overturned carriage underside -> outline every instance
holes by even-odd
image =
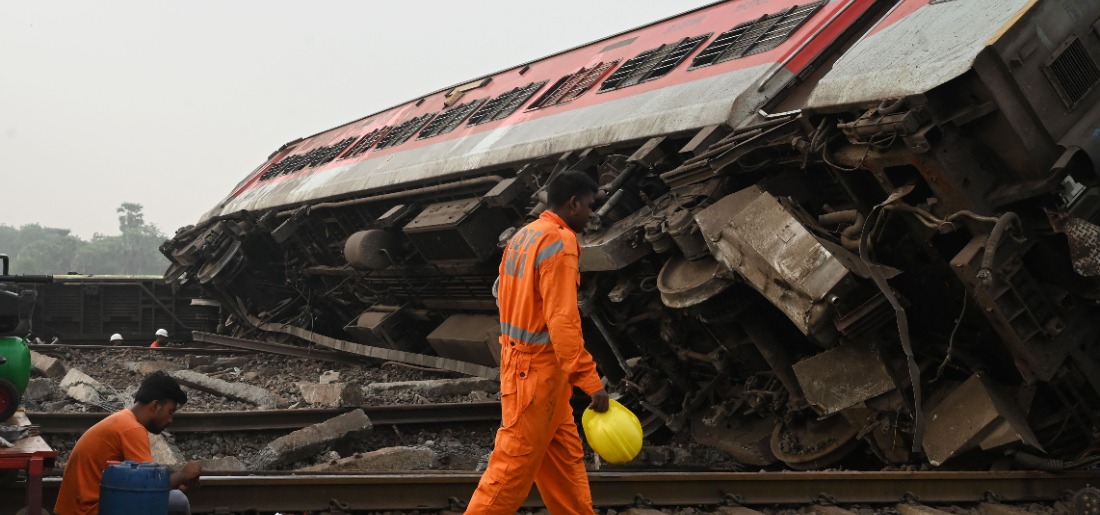
[[[229,314],[221,330],[234,336],[311,344],[491,376],[499,355],[496,310],[492,290],[502,246],[516,229],[545,209],[544,185],[558,172],[572,168],[590,173],[602,185],[597,210],[582,243],[580,308],[587,342],[612,390],[635,408],[652,438],[687,437],[727,452],[746,465],[811,469],[841,464],[866,468],[923,464],[985,468],[1010,453],[1021,468],[1083,467],[1100,448],[1100,367],[1096,361],[1100,321],[1100,195],[1094,150],[1076,137],[1100,122],[1082,94],[1071,107],[1040,63],[1061,54],[1021,53],[1035,38],[1031,30],[1065,5],[1050,1],[1029,9],[990,47],[982,45],[958,73],[914,78],[903,88],[866,79],[869,54],[888,76],[907,64],[882,57],[903,25],[864,36],[745,109],[743,95],[717,117],[717,123],[656,126],[640,110],[633,115],[637,138],[614,127],[583,144],[385,189],[268,206],[255,197],[236,210],[232,201],[196,226],[183,229],[164,248],[176,280],[199,281]],[[946,2],[944,9],[991,9],[980,2]],[[1049,99],[1028,96],[1028,84],[1050,88]],[[879,6],[875,16],[897,16],[899,9]],[[650,95],[684,95],[667,87]]]

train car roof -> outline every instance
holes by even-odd
[[[820,81],[809,98],[808,107],[814,109],[867,103],[924,93],[968,71],[981,51],[996,41],[1020,16],[1034,5],[1037,0],[977,0],[955,1],[904,0],[898,4],[840,58]]]

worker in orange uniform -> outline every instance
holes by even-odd
[[[595,363],[584,345],[577,299],[579,280],[579,246],[576,233],[583,231],[591,212],[598,186],[583,172],[566,171],[553,178],[548,187],[548,210],[509,239],[500,267],[497,289],[502,333],[500,340],[502,347],[500,372],[502,419],[490,460],[465,513],[474,514],[514,514],[527,497],[534,482],[552,515],[594,513],[581,444],[569,400],[575,385],[591,396],[591,407],[599,413],[608,410],[609,398],[597,374]]]
[[[154,348],[162,347],[167,346],[169,337],[168,333],[165,329],[161,328],[156,330],[155,334],[155,338],[149,347]]]
[[[187,397],[176,381],[163,371],[156,371],[145,378],[134,395],[135,403],[131,408],[114,413],[89,428],[77,441],[66,464],[54,511],[58,515],[96,515],[99,506],[100,480],[110,461],[153,462],[148,433],[159,434],[171,424],[174,412],[187,401]],[[197,487],[201,470],[199,463],[191,461],[170,476],[169,515],[190,515],[189,500],[181,490]]]

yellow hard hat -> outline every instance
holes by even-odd
[[[627,463],[636,457],[642,448],[643,431],[639,420],[630,410],[615,400],[610,400],[609,409],[603,413],[598,413],[589,408],[585,410],[582,416],[582,424],[588,444],[606,461],[613,464]]]

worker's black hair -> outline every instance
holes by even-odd
[[[134,396],[135,402],[143,404],[155,401],[173,400],[180,406],[184,405],[187,401],[187,396],[176,381],[164,371],[160,370],[152,373],[145,377]]]
[[[574,196],[582,196],[589,193],[594,194],[598,191],[598,186],[588,175],[583,172],[575,170],[568,170],[559,174],[552,179],[547,188],[547,198],[548,204],[551,209],[562,207]]]

